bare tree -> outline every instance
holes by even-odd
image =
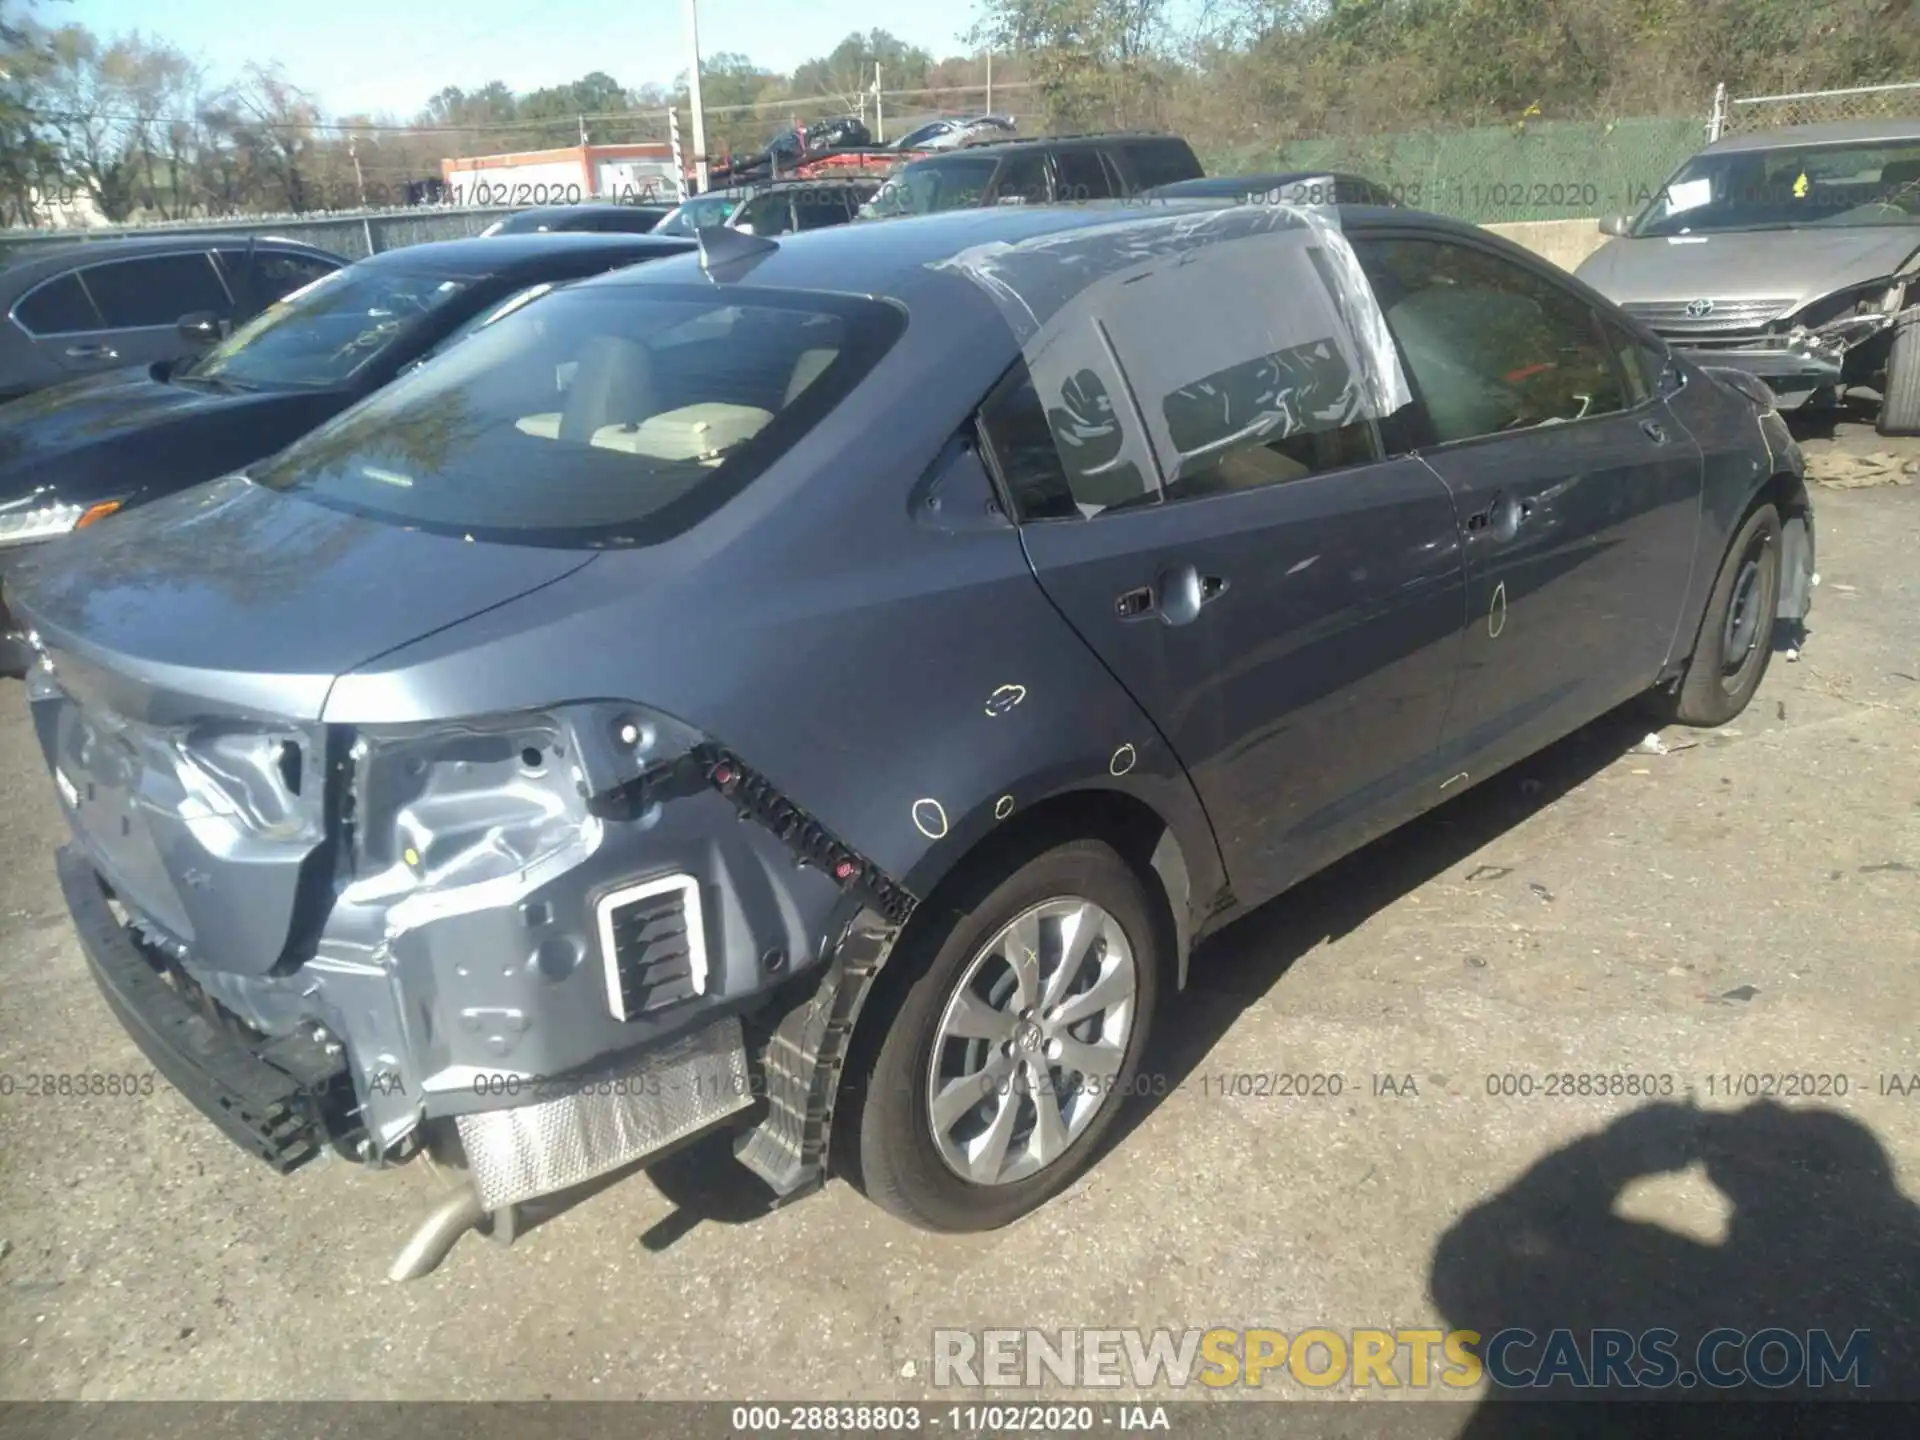
[[[214,97],[202,110],[202,119],[224,153],[216,163],[227,197],[242,202],[300,212],[312,207],[309,171],[314,162],[320,111],[313,97],[287,80],[280,68],[250,65],[240,81]]]

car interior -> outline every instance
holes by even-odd
[[[620,452],[632,456],[712,467],[756,435],[822,376],[839,354],[841,322],[836,317],[733,307],[646,341],[615,333],[596,334],[580,347],[576,356],[555,366],[553,390],[561,408],[519,417],[514,427],[524,435]],[[715,346],[732,346],[724,355]]]

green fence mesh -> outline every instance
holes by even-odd
[[[1678,164],[1705,144],[1704,125],[1695,118],[1655,119],[1637,118],[1602,122],[1534,121],[1456,131],[1313,138],[1279,146],[1226,148],[1202,158],[1210,172],[1222,174],[1321,169],[1350,171],[1388,187],[1400,203],[1476,223],[1589,218],[1639,209]]]
[[[1387,186],[1401,203],[1477,223],[1588,218],[1637,210],[1679,163],[1705,143],[1703,123],[1693,118],[1657,119],[1636,118],[1605,122],[1536,121],[1456,131],[1314,138],[1270,146],[1210,147],[1201,156],[1211,174],[1320,169],[1351,171]],[[200,222],[183,228],[289,235],[354,258],[412,243],[474,234],[504,210],[416,210],[366,215]],[[105,243],[120,233],[150,234],[176,227],[154,226],[61,232],[0,232],[0,258],[45,244],[90,239]]]

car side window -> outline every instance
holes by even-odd
[[[850,216],[849,191],[837,188],[798,191],[794,197],[798,223],[797,228],[802,231],[839,225],[847,222]]]
[[[1049,199],[1044,154],[1037,150],[1028,150],[1009,155],[1002,166],[996,184],[995,203],[1047,204]]]
[[[305,255],[257,247],[252,254],[252,283],[255,303],[264,306],[275,302],[339,268],[336,264]],[[247,274],[248,257],[246,249],[221,249],[216,252],[231,288],[238,294]]]
[[[1613,356],[1602,343],[1598,315],[1589,305],[1530,270],[1478,248],[1440,239],[1360,239],[1354,244],[1438,444],[1621,412],[1628,404]]]
[[[783,190],[764,194],[748,202],[732,222],[737,228],[751,227],[752,234],[762,236],[772,236],[788,233],[794,227],[789,192]]]
[[[988,444],[1021,519],[1083,515],[1253,489],[1379,460],[1381,437],[1368,416],[1359,356],[1333,293],[1318,284],[1283,283],[1315,275],[1315,247],[1304,231],[1244,246],[1217,246],[1124,268],[1086,288],[1050,319],[1023,367],[1003,383],[982,415]]]
[[[41,285],[22,299],[14,308],[14,315],[21,326],[36,336],[93,332],[103,328],[101,317],[77,276],[70,272]]]
[[[150,328],[175,325],[185,314],[206,311],[222,316],[231,315],[232,303],[207,251],[191,252],[100,263],[85,268],[83,278],[109,329]]]
[[[1135,186],[1144,189],[1199,177],[1203,173],[1183,146],[1150,139],[1130,142],[1124,148],[1133,173]]]
[[[1614,355],[1626,389],[1627,404],[1631,408],[1647,403],[1655,396],[1665,361],[1665,356],[1612,320],[1602,320],[1602,326],[1608,347]]]
[[[1248,244],[1209,247],[1132,276],[1099,301],[1099,323],[1108,336],[1154,442],[1167,500],[1174,501],[1265,487],[1380,459],[1380,437],[1367,412],[1357,353],[1331,291],[1306,281],[1318,273],[1314,250],[1301,232]]]
[[[299,254],[267,250],[256,250],[254,258],[255,282],[263,302],[274,302],[336,271],[340,267],[335,263]]]
[[[1020,520],[1086,517],[1157,501],[1160,493],[1148,456],[1146,440],[1120,406],[1121,381],[1104,350],[1087,335],[1063,348],[1063,355],[1050,357],[1043,376],[1033,376],[1023,362],[1000,384],[982,411],[983,428]]]
[[[1091,148],[1066,148],[1056,152],[1054,158],[1057,198],[1064,202],[1072,202],[1111,198],[1116,192],[1098,151]]]
[[[1016,518],[1026,521],[1077,517],[1080,513],[1046,412],[1025,362],[1020,362],[982,406],[980,422],[990,454],[1009,493]]]

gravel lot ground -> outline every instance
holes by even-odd
[[[701,1146],[591,1197],[506,1248],[469,1236],[426,1281],[388,1286],[385,1265],[438,1183],[419,1165],[382,1177],[330,1162],[281,1180],[244,1156],[163,1084],[148,1098],[0,1099],[0,1398],[928,1398],[935,1328],[1432,1326],[1865,1325],[1912,1382],[1920,1275],[1920,1096],[1881,1092],[1920,1073],[1912,1022],[1920,995],[1920,482],[1817,490],[1821,583],[1805,656],[1775,664],[1750,712],[1722,732],[1666,731],[1667,754],[1635,752],[1645,727],[1614,716],[1466,795],[1222,935],[1196,957],[1194,988],[1163,1015],[1153,1064],[1172,1093],[1137,1105],[1116,1148],[1076,1190],[1008,1232],[952,1239],[909,1230],[840,1186],[768,1215],[736,1167]],[[50,872],[62,825],[14,684],[0,691],[0,1072],[146,1071],[86,977]],[[1671,1096],[1492,1097],[1487,1078],[1555,1071],[1673,1077]],[[1279,1072],[1342,1076],[1337,1099],[1221,1094],[1215,1077]],[[1806,444],[1819,460],[1920,449],[1845,425]],[[1816,1076],[1781,1108],[1758,1103],[1744,1076]],[[1262,1393],[1303,1393],[1271,1376]]]

